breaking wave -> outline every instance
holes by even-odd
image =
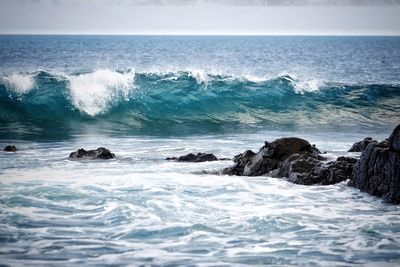
[[[289,75],[283,75],[274,78],[212,74],[198,70],[156,73],[137,73],[130,71],[97,70],[93,72],[72,74],[57,74],[46,72],[5,74],[0,79],[0,136],[39,131],[48,133],[91,126],[107,131],[120,131],[138,134],[173,134],[202,133],[254,128],[260,129],[265,128],[297,129],[305,127],[360,127],[391,126],[400,120],[400,84],[345,84],[314,80],[301,81]]]

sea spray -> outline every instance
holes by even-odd
[[[95,72],[68,76],[69,83],[69,87],[73,105],[80,110],[92,116],[105,112],[115,103],[121,98],[124,101],[128,101],[128,97],[131,91],[134,87],[134,73],[131,72],[123,73],[107,70],[99,70]]]
[[[27,93],[34,88],[36,84],[35,75],[36,74],[24,73],[11,73],[13,74],[5,75],[2,77],[0,77],[0,83],[8,89],[18,95],[22,95]]]

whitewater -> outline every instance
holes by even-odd
[[[328,186],[301,186],[277,178],[229,176],[209,174],[231,165],[231,160],[197,163],[168,162],[164,158],[200,152],[212,153],[221,158],[230,158],[248,149],[256,151],[267,141],[293,136],[304,138],[317,146],[330,161],[342,156],[359,156],[359,152],[347,152],[353,143],[369,136],[382,141],[400,121],[400,37],[275,37],[139,36],[4,36],[0,37],[0,148],[13,143],[19,150],[15,153],[0,152],[0,265],[63,266],[89,265],[158,266],[394,266],[400,265],[400,208],[341,183]],[[94,149],[101,146],[110,149],[117,157],[110,160],[70,160],[68,155],[79,148]]]

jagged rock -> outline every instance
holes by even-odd
[[[221,174],[235,175],[254,176],[267,175],[273,177],[285,178],[289,181],[298,184],[308,185],[315,184],[332,184],[344,181],[350,178],[355,164],[358,161],[354,158],[340,157],[335,161],[324,163],[325,158],[320,155],[321,152],[307,141],[299,138],[282,138],[269,143],[267,141],[257,154],[249,150],[234,157],[234,165],[223,170]]]
[[[256,153],[250,150],[246,150],[246,151],[240,154],[236,155],[233,159],[235,165],[223,169],[222,174],[237,175],[242,175],[243,173],[244,168],[246,165],[250,160]]]
[[[300,138],[293,137],[289,138],[281,138],[269,143],[266,141],[264,146],[260,148],[259,152],[255,153],[249,150],[246,151],[242,154],[235,156],[234,161],[235,165],[224,169],[222,172],[223,174],[234,175],[257,176],[266,174],[273,170],[278,168],[280,163],[281,162],[291,155],[298,153],[309,153],[315,155],[321,153],[307,141]]]
[[[321,184],[323,185],[327,185],[339,183],[351,178],[352,176],[353,170],[357,162],[357,159],[349,157],[339,157],[336,161],[330,162],[323,166],[320,173],[321,179]]]
[[[95,150],[91,150],[79,149],[76,151],[71,153],[69,157],[70,158],[79,158],[98,159],[110,159],[115,158],[115,154],[110,152],[111,151],[103,147],[99,147],[99,148]]]
[[[279,168],[269,173],[270,176],[275,177],[287,177],[288,181],[298,184],[306,185],[319,184],[325,185],[334,184],[347,180],[351,177],[354,166],[357,161],[356,159],[347,157],[339,157],[336,161],[332,161],[327,163],[323,163],[320,156],[307,153],[302,154],[293,154],[280,164]]]
[[[191,153],[186,155],[178,157],[167,157],[166,160],[174,160],[180,162],[198,162],[215,161],[219,159],[214,155],[210,153],[201,153],[193,154],[195,153]]]
[[[378,142],[370,137],[368,137],[363,140],[355,143],[354,143],[348,152],[361,152],[366,148],[368,144],[375,142],[375,143]]]
[[[7,145],[3,150],[3,151],[8,152],[16,152],[17,150],[17,148],[13,145]]]
[[[394,130],[388,140],[385,140],[379,143],[370,143],[362,153],[360,159],[357,163],[354,169],[351,181],[350,180],[349,185],[375,196],[384,198],[386,201],[397,204],[400,204],[400,124]]]
[[[310,149],[312,152],[312,154],[317,155],[322,154],[326,154],[326,152],[322,153],[316,146],[317,145],[313,144],[312,145]]]
[[[272,170],[277,168],[280,161],[277,159],[272,158],[267,156],[268,149],[264,148],[259,152],[252,157],[245,166],[243,170],[243,174],[241,175],[248,176],[259,176],[267,173]]]
[[[398,152],[400,152],[400,125],[398,125],[394,130],[388,140],[388,145],[390,150]]]
[[[288,181],[298,184],[309,185],[319,183],[321,179],[314,171],[317,166],[322,164],[318,158],[319,157],[309,153],[305,153],[301,154],[294,154],[288,157],[285,161],[281,162],[279,168],[269,175],[276,177],[287,177]]]

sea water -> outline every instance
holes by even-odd
[[[15,144],[19,150],[15,153],[0,153],[0,265],[111,265],[226,266],[237,265],[368,266],[400,264],[400,209],[343,184],[327,186],[300,186],[275,178],[207,175],[231,165],[232,161],[185,163],[166,161],[165,157],[178,156],[193,152],[210,152],[221,158],[231,158],[247,149],[257,150],[267,141],[286,136],[298,136],[308,140],[322,150],[330,161],[341,155],[360,156],[347,151],[354,142],[369,136],[380,140],[387,138],[394,126],[400,122],[400,37],[288,37],[126,36],[0,36],[0,146]],[[94,149],[101,146],[109,148],[117,157],[111,160],[69,160],[69,153],[79,148]]]

